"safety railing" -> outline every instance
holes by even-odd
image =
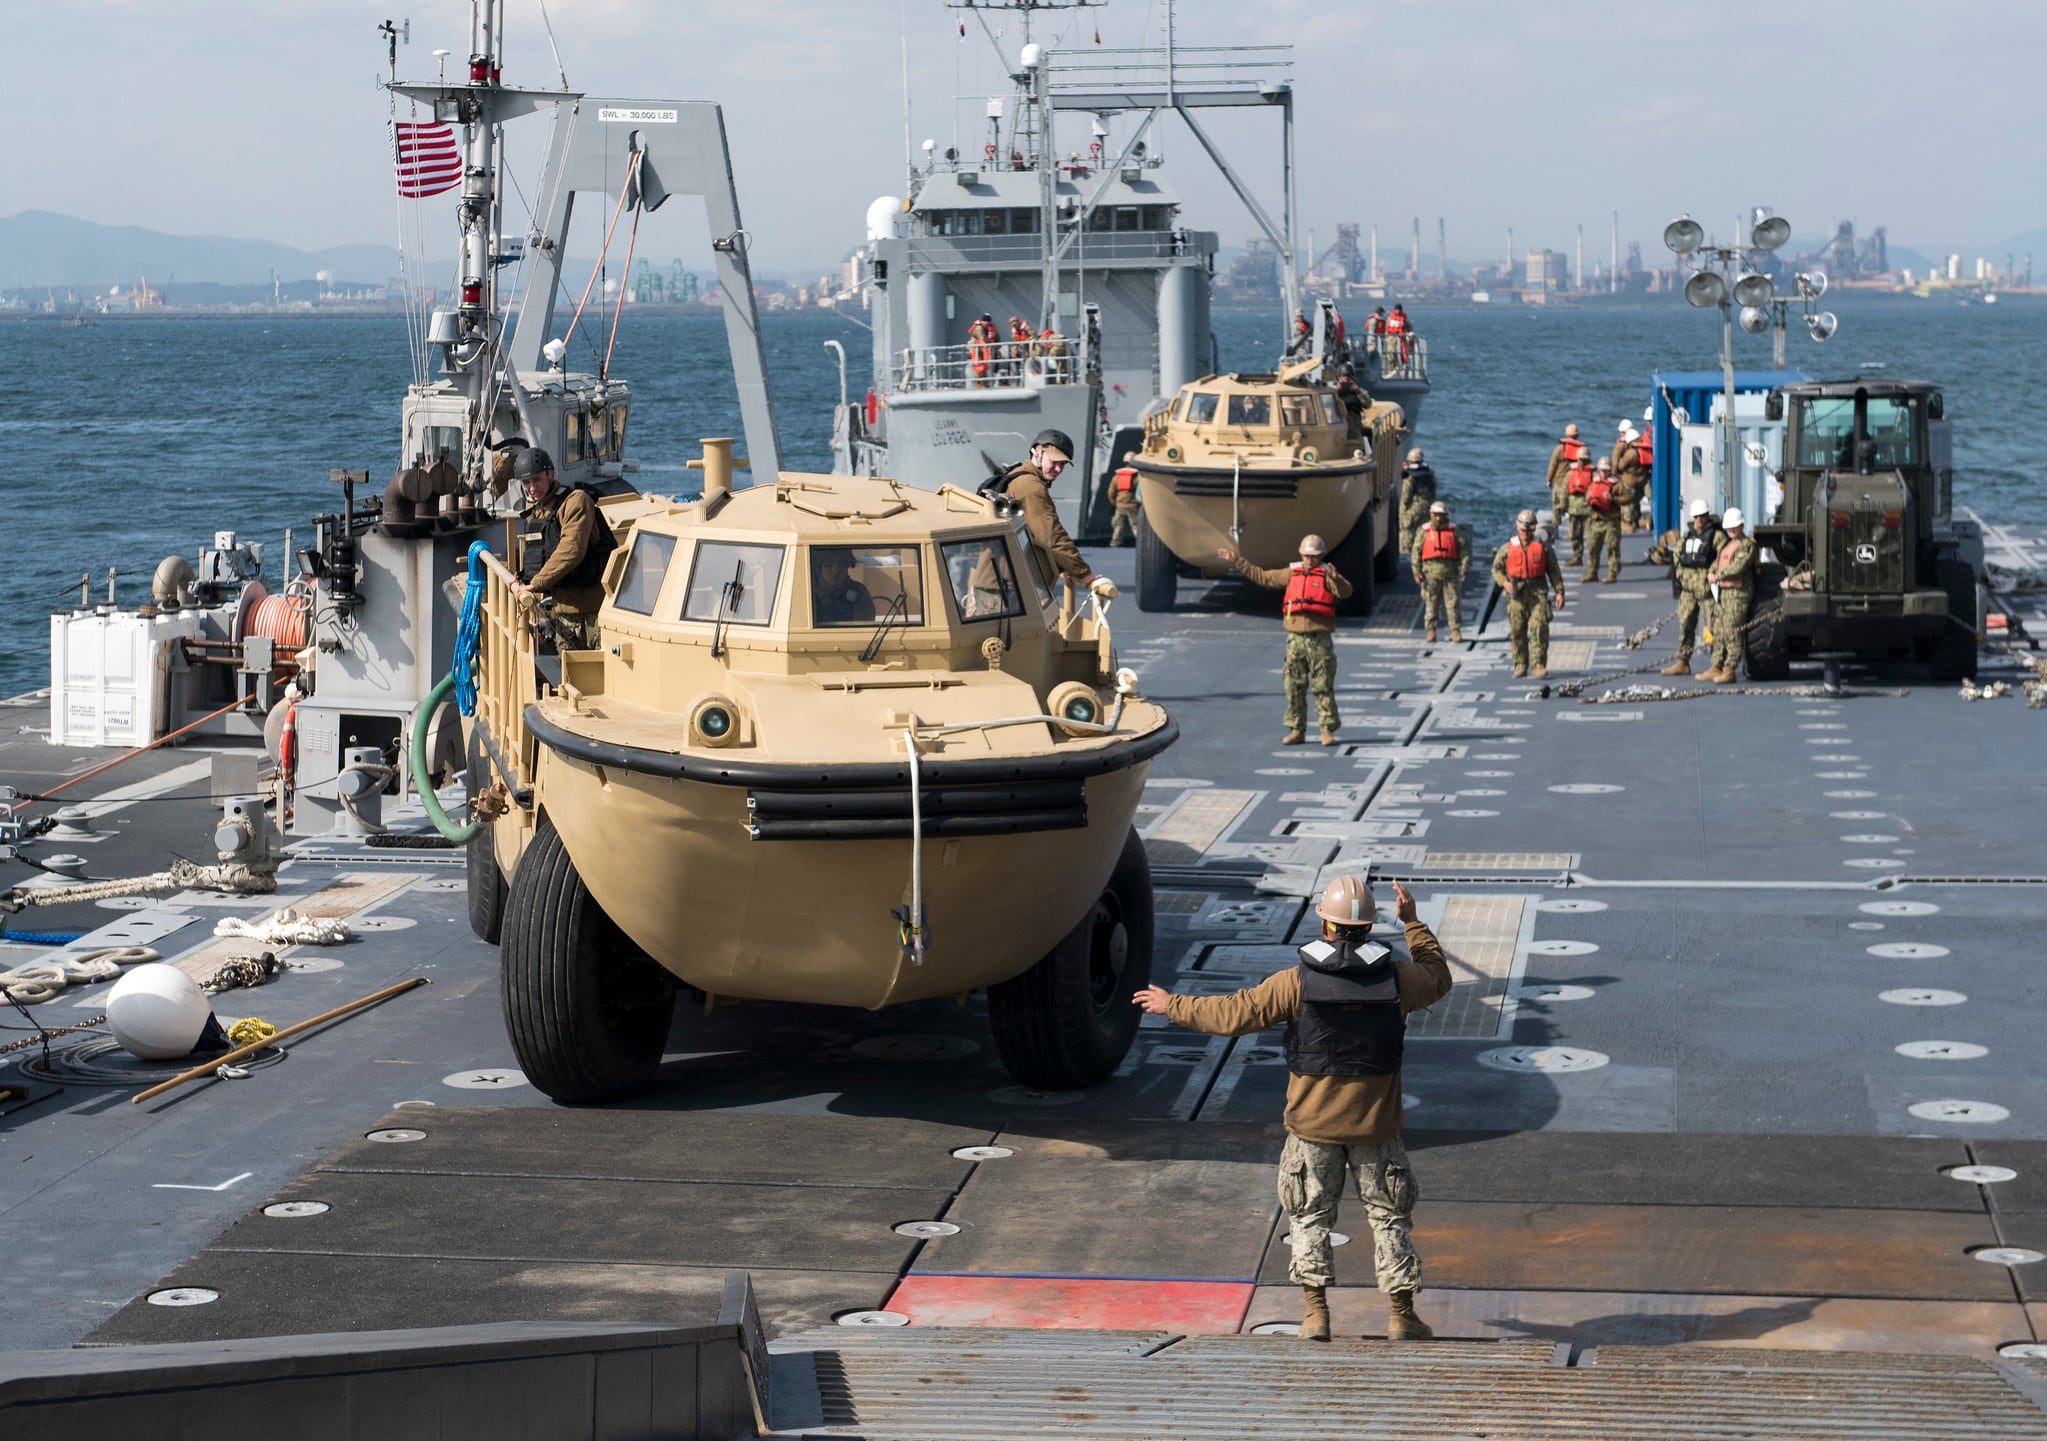
[[[498,775],[514,799],[530,794],[537,768],[537,744],[525,721],[525,709],[540,697],[540,674],[537,663],[537,640],[531,616],[510,589],[517,578],[493,553],[483,553],[486,592],[480,615],[476,678],[476,721],[482,726],[485,749]]]
[[[907,243],[907,260],[918,269],[947,269],[976,264],[1035,266],[1042,264],[1043,252],[1038,233],[1007,236],[973,235],[945,236],[914,235]],[[1185,231],[1123,231],[1084,229],[1071,243],[1061,264],[1070,267],[1091,263],[1164,260],[1191,253]],[[1059,233],[1063,240],[1072,227],[1062,223]],[[927,192],[922,203],[938,205]]]
[[[1426,338],[1410,333],[1403,335],[1354,335],[1349,338],[1354,363],[1364,372],[1368,387],[1371,378],[1395,380],[1428,381],[1428,344]]]
[[[1080,340],[1062,337],[903,349],[897,356],[892,378],[895,391],[936,391],[978,389],[1027,388],[1077,381],[1087,373],[1086,347]]]

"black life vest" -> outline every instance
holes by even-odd
[[[1406,469],[1405,474],[1411,502],[1427,501],[1432,502],[1437,498],[1437,480],[1431,467],[1424,463]]]
[[[1690,569],[1707,569],[1716,557],[1717,550],[1712,532],[1702,535],[1694,531],[1688,531],[1684,536],[1678,553],[1677,562],[1679,566]]]
[[[586,589],[600,584],[607,560],[617,547],[617,540],[597,503],[597,493],[587,485],[579,483],[565,488],[559,502],[543,516],[530,511],[524,517],[529,525],[537,522],[537,531],[527,531],[521,554],[521,578],[528,582],[543,569],[562,540],[561,512],[571,492],[580,491],[590,500],[593,514],[592,532],[583,557],[560,583],[563,588]]]
[[[1392,954],[1382,946],[1340,947],[1319,939],[1300,947],[1301,1006],[1285,1032],[1285,1053],[1290,1073],[1307,1076],[1379,1076],[1397,1074],[1401,1068],[1404,1042],[1404,1016]]]

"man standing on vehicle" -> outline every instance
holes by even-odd
[[[1514,677],[1532,673],[1537,677],[1545,677],[1552,595],[1557,609],[1565,604],[1563,577],[1554,544],[1537,537],[1534,511],[1525,509],[1517,514],[1517,533],[1496,551],[1491,567],[1492,578],[1506,596]]]
[[[1422,596],[1427,641],[1437,641],[1439,617],[1447,612],[1452,642],[1461,642],[1460,587],[1468,571],[1468,552],[1462,535],[1450,522],[1446,504],[1439,500],[1430,505],[1427,524],[1415,533],[1410,552],[1412,571]]]
[[[1300,559],[1285,569],[1267,569],[1253,565],[1229,547],[1218,548],[1217,556],[1255,584],[1267,589],[1283,590],[1283,625],[1287,640],[1283,676],[1286,699],[1282,745],[1297,745],[1305,740],[1307,690],[1313,690],[1320,727],[1321,745],[1334,746],[1340,718],[1334,695],[1336,666],[1333,638],[1338,602],[1352,595],[1352,584],[1326,561],[1326,544],[1320,535],[1310,533],[1300,539]]]
[[[1745,534],[1745,517],[1737,506],[1726,511],[1721,521],[1725,535],[1714,560],[1706,574],[1715,599],[1712,623],[1714,643],[1712,668],[1697,678],[1717,684],[1728,684],[1737,680],[1745,654],[1745,630],[1751,615],[1757,545]]]
[[[1402,1141],[1401,1067],[1406,1016],[1446,996],[1453,982],[1442,947],[1418,915],[1412,893],[1394,881],[1397,916],[1404,924],[1409,961],[1369,939],[1377,907],[1363,876],[1333,879],[1316,907],[1322,936],[1299,948],[1297,965],[1275,973],[1255,987],[1218,997],[1177,996],[1153,985],[1133,997],[1142,1010],[1203,1033],[1240,1037],[1285,1022],[1285,1049],[1289,1073],[1278,1184],[1292,1239],[1289,1273],[1303,1294],[1302,1340],[1327,1342],[1331,1337],[1326,1288],[1335,1283],[1330,1233],[1348,1174],[1373,1227],[1376,1280],[1389,1301],[1388,1340],[1428,1339],[1433,1333],[1413,1310],[1422,1272],[1411,1242],[1412,1213],[1419,1194]]]
[[[1062,576],[1107,600],[1119,594],[1112,581],[1093,572],[1061,521],[1048,490],[1071,463],[1074,444],[1064,432],[1050,428],[1035,436],[1027,460],[1014,466],[983,488],[1003,494],[1020,507],[1028,532],[1046,552]]]
[[[520,514],[519,578],[511,591],[529,607],[536,603],[528,597],[549,597],[555,602],[550,616],[558,650],[597,649],[600,639],[597,615],[603,601],[602,576],[605,562],[616,544],[589,491],[581,486],[564,489],[559,483],[551,456],[543,448],[521,448],[513,464],[513,477],[520,483],[527,504]]]
[[[1675,660],[1659,672],[1664,675],[1691,675],[1691,663],[1700,616],[1713,601],[1707,575],[1727,538],[1716,526],[1709,504],[1700,497],[1689,503],[1687,528],[1672,557],[1672,583],[1677,595],[1678,646]]]

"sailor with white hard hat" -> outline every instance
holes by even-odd
[[[1296,962],[1245,991],[1209,997],[1174,995],[1154,985],[1134,996],[1141,1009],[1205,1034],[1241,1036],[1285,1022],[1288,1077],[1279,1189],[1291,1231],[1290,1277],[1303,1290],[1302,1340],[1330,1340],[1326,1287],[1335,1283],[1330,1231],[1347,1178],[1353,1181],[1373,1227],[1376,1280],[1389,1299],[1388,1340],[1423,1339],[1433,1334],[1413,1309],[1421,1268],[1409,1237],[1416,1189],[1401,1138],[1400,1076],[1406,1015],[1431,1005],[1451,990],[1452,978],[1442,947],[1418,915],[1414,898],[1398,881],[1392,884],[1410,960],[1370,940],[1378,909],[1364,876],[1343,874],[1330,881],[1315,908],[1321,935],[1299,948]]]
[[[1671,556],[1672,585],[1677,597],[1678,643],[1676,658],[1660,672],[1665,675],[1690,675],[1692,655],[1700,619],[1714,599],[1707,575],[1726,541],[1706,500],[1697,497],[1688,503],[1686,528]]]
[[[1745,654],[1745,631],[1752,613],[1757,544],[1746,533],[1746,518],[1738,507],[1729,507],[1722,516],[1721,525],[1725,533],[1712,563],[1707,570],[1707,579],[1715,598],[1712,625],[1714,640],[1713,667],[1699,678],[1718,684],[1729,684],[1737,679]]]

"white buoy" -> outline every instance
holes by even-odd
[[[173,1060],[190,1055],[213,1016],[212,1007],[194,979],[173,965],[160,962],[141,965],[126,971],[110,990],[106,1002],[108,1025],[118,1043],[130,1053],[145,1060]]]

